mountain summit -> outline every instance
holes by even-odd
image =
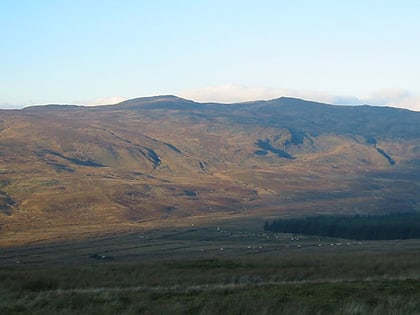
[[[420,113],[386,107],[358,106],[336,106],[290,98],[232,104],[200,103],[168,95],[128,100],[114,105],[90,107],[76,106],[50,106],[0,111],[0,234],[43,230],[53,226],[64,231],[71,226],[107,229],[119,225],[169,222],[174,219],[196,215],[211,216],[232,213],[252,215],[287,213],[370,213],[420,211],[418,189],[420,168]]]

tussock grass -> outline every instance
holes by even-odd
[[[142,234],[137,233],[87,240],[83,242],[58,242],[4,250],[0,263],[0,314],[352,314],[416,314],[420,306],[420,258],[417,241],[363,242],[363,245],[327,246],[331,242],[340,242],[336,240],[301,237],[298,241],[290,240],[291,235],[270,235],[270,239],[262,239],[257,235],[244,237],[243,226],[233,222],[231,226],[208,228],[181,229],[172,231],[158,230]],[[318,242],[326,245],[318,248]]]
[[[369,282],[307,284],[298,285],[294,284],[253,286],[249,286],[241,288],[222,288],[215,290],[176,291],[160,290],[138,290],[78,292],[74,291],[52,291],[34,292],[24,295],[6,295],[7,299],[0,302],[0,311],[5,314],[15,314],[19,313],[34,314],[64,314],[77,313],[114,314],[118,313],[131,314],[247,314],[415,314],[420,306],[420,294],[419,285],[414,281],[407,280],[389,282],[385,281]]]
[[[397,256],[385,253],[364,255],[331,255],[284,257],[255,257],[195,259],[182,258],[161,261],[120,263],[112,262],[65,266],[33,266],[23,265],[0,268],[0,314],[72,314],[76,313],[93,314],[248,314],[415,314],[420,308],[420,284],[416,278],[420,273],[419,254],[407,252]]]

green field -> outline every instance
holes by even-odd
[[[146,231],[136,231],[120,235],[111,235],[88,239],[53,243],[40,243],[14,248],[2,248],[0,258],[0,314],[222,314],[420,314],[420,240],[403,240],[358,242],[346,240],[264,232],[260,221],[247,222],[225,221],[218,224]]]

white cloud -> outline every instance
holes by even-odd
[[[383,104],[393,100],[400,100],[405,99],[411,95],[406,90],[400,89],[385,89],[383,90],[377,91],[372,94],[368,99],[369,99],[373,102],[381,104]]]
[[[420,111],[420,96],[410,96],[405,99],[401,100],[400,101],[396,106],[409,109],[416,111]]]
[[[394,107],[399,107],[413,110],[420,111],[420,96],[415,95],[406,90],[400,89],[383,89],[385,90],[378,91],[374,93],[370,96],[365,99],[367,104],[378,105],[386,105]]]
[[[89,106],[110,105],[119,103],[126,100],[126,98],[119,96],[113,96],[109,97],[99,98],[98,99],[87,101],[76,101],[72,104],[74,104],[82,105]]]
[[[0,103],[0,109],[19,109],[23,107],[22,105],[12,104],[5,102],[4,103]]]
[[[258,87],[251,87],[247,86],[230,84],[231,85],[215,86],[202,88],[200,89],[183,91],[178,94],[180,96],[202,102],[215,102],[230,103],[251,101],[260,100],[268,100],[284,96],[289,97],[294,97],[328,103],[332,103],[337,99],[334,95],[326,93],[314,91],[304,91],[300,90],[276,88]],[[345,99],[350,99],[350,97],[345,97]]]
[[[252,87],[229,84],[231,85],[212,86],[194,90],[187,90],[179,93],[179,96],[202,102],[209,102],[232,103],[266,99],[272,99],[283,95],[284,90],[280,90],[268,88]]]
[[[253,87],[230,84],[228,85],[205,87],[200,89],[181,91],[178,95],[185,98],[201,102],[213,102],[230,103],[251,101],[258,100],[267,100],[282,97],[282,96],[293,97],[332,104],[349,105],[360,105],[365,104],[397,107],[420,111],[420,96],[413,95],[409,91],[400,89],[388,89],[379,91],[367,96],[362,97],[342,95],[335,95],[332,93],[313,91],[306,91],[289,89],[258,87]]]

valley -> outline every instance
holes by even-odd
[[[391,108],[364,106],[335,106],[288,98],[233,104],[198,103],[173,96],[160,96],[130,100],[114,105],[93,107],[52,105],[0,111],[0,296],[0,312],[7,314],[83,313],[124,314],[211,314],[227,312],[235,314],[319,314],[415,314],[419,308],[420,240],[354,240],[331,237],[264,231],[265,222],[322,215],[338,215],[359,216],[420,212],[420,113]]]

